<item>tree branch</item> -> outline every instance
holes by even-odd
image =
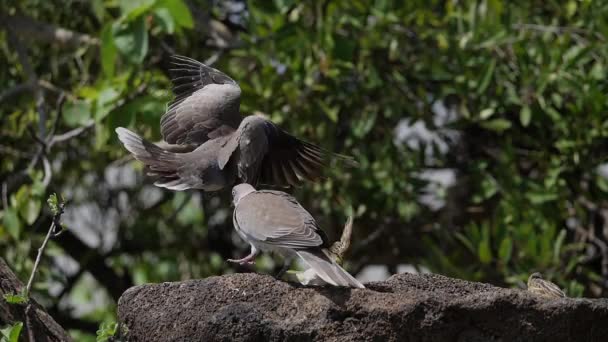
[[[4,24],[5,27],[14,30],[21,36],[28,39],[48,43],[52,43],[64,46],[69,46],[76,47],[84,45],[100,46],[100,40],[91,36],[48,24],[39,22],[27,17],[17,15],[11,16],[0,15],[0,19]]]

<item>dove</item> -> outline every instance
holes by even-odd
[[[253,263],[255,258],[261,251],[274,252],[282,256],[285,260],[284,266],[276,277],[280,279],[295,258],[299,259],[317,274],[325,283],[337,286],[364,288],[362,284],[335,262],[327,249],[328,244],[326,235],[309,212],[300,205],[295,198],[284,192],[272,190],[257,190],[250,184],[244,183],[233,186],[232,195],[234,208],[233,219],[235,230],[251,247],[251,253],[242,259],[228,259],[229,262],[236,263],[243,265]]]
[[[154,185],[174,190],[200,189],[206,191],[216,191],[240,183],[294,186],[304,181],[314,181],[322,178],[322,173],[332,159],[341,161],[350,166],[357,166],[353,158],[329,152],[320,147],[293,136],[262,116],[256,115],[243,116],[240,112],[241,89],[235,81],[222,72],[190,58],[176,55],[171,57],[173,68],[169,70],[172,79],[174,98],[160,122],[162,137],[167,144],[160,146],[149,142],[125,128],[119,126],[116,130],[119,139],[131,154],[145,165],[146,172],[156,179]]]
[[[350,246],[352,231],[353,219],[351,215],[348,219],[344,227],[340,240],[336,241],[326,250],[329,257],[341,266],[343,262],[344,255]],[[326,284],[311,267],[307,269],[302,271],[291,272],[289,275],[292,281],[296,281],[304,285],[322,285]]]
[[[562,298],[566,297],[565,293],[556,285],[550,281],[544,280],[539,272],[534,272],[536,273],[531,274],[528,280],[527,285],[527,290],[532,293],[541,296],[548,298]]]

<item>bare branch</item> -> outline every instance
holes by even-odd
[[[27,17],[15,15],[16,16],[6,16],[0,15],[0,19],[4,24],[5,27],[13,29],[21,36],[28,39],[49,43],[55,43],[59,45],[76,47],[84,45],[89,45],[98,46],[100,43],[99,39],[90,36],[86,34],[76,32],[63,28],[54,26],[50,24],[39,22]]]
[[[64,212],[64,208],[65,204],[62,202],[58,204],[58,210],[54,214],[53,219],[46,236],[41,246],[38,250],[38,253],[30,277],[26,286],[25,294],[29,299],[29,296],[35,275],[39,266],[40,261],[45,248],[51,236],[55,231],[60,220],[61,216]]]
[[[95,125],[95,123],[93,120],[89,120],[85,125],[71,130],[62,134],[52,136],[50,140],[49,145],[52,146],[56,143],[65,141],[73,138],[78,136]]]
[[[45,153],[42,157],[44,172],[44,177],[42,181],[44,188],[47,188],[50,183],[52,176],[52,171],[50,163]]]
[[[61,91],[56,103],[56,113],[55,120],[48,135],[46,139],[47,145],[50,145],[50,140],[52,140],[51,137],[53,137],[58,128],[63,111],[63,105],[65,104],[66,96],[65,92]]]

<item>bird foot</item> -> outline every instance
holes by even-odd
[[[246,257],[242,259],[227,259],[227,261],[231,263],[235,263],[241,265],[241,266],[246,265],[254,265],[256,261],[251,258]]]

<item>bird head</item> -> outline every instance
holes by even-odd
[[[529,279],[542,279],[542,277],[541,273],[537,272],[535,272],[530,275]]]
[[[232,203],[236,208],[236,206],[240,200],[248,194],[257,190],[251,185],[246,183],[242,183],[237,185],[233,187],[232,192]]]

